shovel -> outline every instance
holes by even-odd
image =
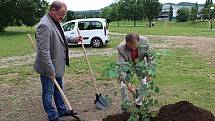
[[[98,108],[102,110],[104,110],[110,105],[106,102],[108,101],[104,98],[106,97],[103,97],[101,93],[100,94],[97,88],[97,86],[95,82],[96,80],[94,76],[91,68],[90,63],[87,56],[86,51],[84,46],[83,41],[81,43],[85,58],[87,62],[91,77],[92,80],[95,88],[96,98],[94,102],[94,103],[96,106]],[[78,28],[77,31],[79,36],[80,36],[80,32]]]
[[[63,97],[64,100],[68,107],[70,112],[70,116],[71,116],[79,121],[81,121],[81,119],[76,115],[78,115],[77,112],[74,112],[65,94],[64,93],[56,80],[56,79],[51,80],[54,82],[55,86],[56,86]]]
[[[63,98],[65,103],[66,103],[68,107],[70,112],[70,116],[71,116],[79,121],[81,121],[81,119],[76,115],[78,115],[77,112],[74,112],[66,96],[61,88],[56,80],[57,79],[54,79],[52,80],[56,87],[57,87]],[[36,47],[34,42],[30,35],[31,34],[27,34],[28,37],[31,42],[32,45],[35,50],[36,50]]]

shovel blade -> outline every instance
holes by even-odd
[[[98,109],[105,110],[107,108],[100,103],[101,102],[96,101],[95,104]]]
[[[96,99],[94,103],[98,108],[103,110],[104,109],[109,106],[107,102],[104,97],[100,94],[96,94]]]

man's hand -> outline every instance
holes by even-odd
[[[128,91],[134,94],[135,92],[135,90],[132,84],[130,83],[128,83],[127,87],[128,85]]]
[[[55,78],[55,75],[48,77],[52,80],[56,79]]]
[[[148,82],[152,80],[152,77],[150,76],[146,76],[146,81]]]
[[[82,42],[83,40],[83,36],[79,36],[74,39],[78,42]]]

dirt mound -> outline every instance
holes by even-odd
[[[181,101],[174,104],[171,104],[163,106],[160,110],[156,118],[151,120],[152,121],[215,121],[215,118],[212,113],[208,111],[195,106],[191,103],[187,101]],[[103,121],[126,121],[129,119],[130,113],[125,113],[121,114],[111,115],[103,119]]]
[[[129,119],[130,113],[126,112],[121,114],[110,115],[103,119],[103,121],[127,121]]]
[[[215,118],[212,113],[206,110],[199,108],[195,106],[191,103],[186,101],[181,101],[174,104],[170,104],[162,107],[160,110],[156,119],[156,121],[215,121]]]

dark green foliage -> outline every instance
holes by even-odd
[[[42,0],[43,1],[37,0],[1,0],[0,3],[0,9],[1,7],[0,16],[0,31],[3,31],[5,28],[6,27],[10,25],[13,26],[19,26],[23,25],[30,26],[34,26],[39,20],[47,11],[48,7],[48,3],[46,1]]]
[[[0,0],[0,9],[1,7],[0,14],[0,31],[3,31],[5,27],[7,27],[11,22],[12,24],[12,22],[14,18],[12,15],[12,13],[13,15],[15,11],[16,10],[10,9],[14,7],[13,1],[11,0]]]
[[[198,12],[198,3],[196,3],[195,6],[192,6],[190,16],[190,20],[194,21],[192,22],[194,23],[197,18]]]
[[[178,16],[177,14],[176,19],[178,22],[187,22],[189,19],[189,9],[187,8],[180,8],[177,12]]]
[[[145,18],[149,20],[151,27],[151,23],[159,14],[161,12],[162,6],[159,2],[158,0],[119,0],[118,2],[114,3],[107,7],[103,9],[101,13],[101,17],[103,17],[111,21],[128,20],[133,20],[134,24],[135,27],[136,25],[136,21]],[[118,25],[119,27],[119,24]]]
[[[172,4],[170,4],[169,13],[169,20],[172,21],[173,17],[173,9]]]
[[[162,7],[161,3],[157,0],[141,0],[142,2],[142,11],[144,14],[144,18],[146,18],[149,22],[149,27],[153,26],[152,25],[152,22],[160,13],[162,9]]]
[[[75,18],[74,13],[74,11],[68,10],[68,11],[64,19],[65,22],[73,20]]]

